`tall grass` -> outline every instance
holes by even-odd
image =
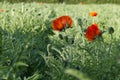
[[[18,3],[14,4],[6,3],[0,3],[1,9],[5,10],[4,12],[0,12],[0,24],[1,36],[2,44],[0,44],[2,47],[2,53],[0,53],[0,79],[7,80],[79,80],[115,80],[119,80],[120,78],[120,35],[119,33],[120,29],[119,25],[120,17],[119,19],[120,13],[119,5],[110,4],[98,5],[93,4],[89,5],[74,5],[56,4],[24,3]],[[98,16],[94,18],[96,23],[98,24],[100,29],[105,32],[103,35],[104,42],[100,40],[96,40],[90,43],[87,40],[84,35],[85,34],[83,30],[87,28],[88,26],[92,24],[93,18],[90,17],[88,13],[92,11],[98,12]],[[56,18],[63,15],[67,15],[71,16],[74,24],[72,29],[67,29],[66,32],[57,32],[52,29],[52,21]],[[109,27],[113,27],[115,32],[111,35],[108,31]],[[59,36],[61,34],[63,38]]]

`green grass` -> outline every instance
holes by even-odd
[[[120,27],[120,12],[119,5],[111,4],[101,4],[97,5],[93,4],[85,5],[79,5],[51,4],[46,4],[44,3],[41,5],[37,3],[18,3],[14,4],[4,3],[0,3],[0,9],[5,9],[5,12],[0,12],[0,30],[2,34],[1,36],[2,44],[2,53],[0,53],[0,80],[120,80],[120,33],[119,35]],[[100,29],[106,33],[102,34],[104,41],[96,40],[90,43],[87,40],[84,35],[85,34],[83,30],[87,28],[88,26],[92,24],[93,20],[89,15],[90,11],[94,11],[98,12],[98,16],[94,17],[95,22],[98,24]],[[68,15],[72,17],[73,23],[73,29],[67,29],[66,32],[57,32],[52,29],[52,21],[58,17],[64,15]],[[109,26],[114,28],[114,34],[109,34],[108,30]],[[63,37],[64,35],[64,39],[62,39],[58,36],[60,33]],[[78,20],[79,18],[82,22],[82,25]],[[75,43],[71,43],[72,40]]]

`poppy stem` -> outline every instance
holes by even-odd
[[[95,21],[94,16],[93,18],[93,24]]]
[[[110,34],[111,39],[110,43],[109,47],[110,45],[109,49],[108,54],[111,54],[112,42],[113,36],[114,35]]]
[[[72,56],[73,58],[72,53],[72,45],[70,43],[70,52],[69,56],[70,64],[72,61]]]
[[[48,54],[46,55],[50,56],[51,55],[50,50],[50,48],[51,44],[48,44],[47,46],[47,50]]]

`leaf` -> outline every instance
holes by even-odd
[[[24,80],[39,80],[42,76],[42,74],[35,73],[35,74],[31,76]]]
[[[75,77],[79,79],[80,80],[90,80],[86,75],[81,72],[77,71],[79,70],[71,69],[66,69],[65,72],[66,73]]]
[[[18,62],[14,65],[17,66],[23,66],[28,67],[28,64],[27,64],[23,62]]]

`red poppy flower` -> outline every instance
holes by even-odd
[[[80,4],[83,4],[83,2],[80,2]]]
[[[5,12],[5,9],[1,9],[1,12]]]
[[[71,18],[72,17],[66,16],[62,16],[54,20],[53,21],[52,26],[53,30],[61,31],[62,30],[65,28],[73,27],[72,26],[73,22]]]
[[[90,16],[92,17],[97,16],[97,12],[90,12]]]
[[[43,3],[44,2],[39,2],[39,5],[42,5]]]
[[[88,40],[89,41],[93,41],[96,37],[101,35],[101,33],[102,33],[100,29],[99,29],[97,24],[93,24],[88,27],[85,35]]]

